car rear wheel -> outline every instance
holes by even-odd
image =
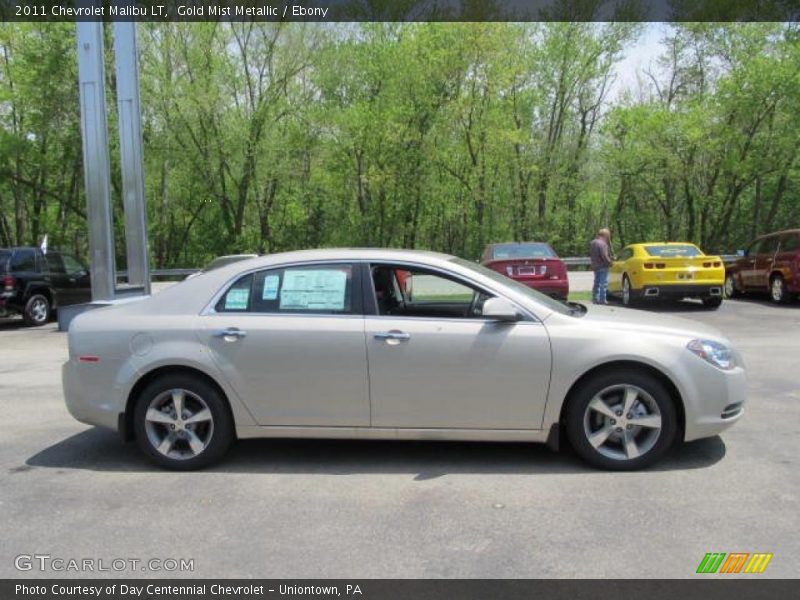
[[[660,459],[673,444],[678,430],[677,412],[672,398],[661,382],[651,375],[625,370],[617,370],[594,377],[581,386],[571,397],[566,415],[566,431],[573,448],[588,463],[599,468],[618,471],[639,469],[650,465]]]
[[[774,275],[770,281],[770,297],[772,301],[779,304],[788,302],[789,298],[789,295],[787,291],[783,277],[780,275]]]
[[[635,305],[636,299],[628,276],[625,274],[622,281],[622,302],[624,306],[629,307]]]
[[[724,285],[724,289],[725,297],[730,299],[738,297],[741,293],[736,286],[735,278],[733,274],[727,274],[725,280]]]
[[[30,326],[41,326],[46,324],[49,320],[51,311],[50,307],[50,303],[46,296],[39,294],[35,294],[31,296],[26,304],[23,316],[25,323]]]
[[[140,395],[135,408],[134,425],[137,443],[142,451],[153,461],[163,467],[178,470],[190,470],[205,467],[221,459],[234,441],[234,427],[228,406],[217,389],[200,379],[182,374],[160,378],[148,385]]]
[[[705,307],[712,309],[716,309],[720,307],[723,301],[721,297],[710,297],[708,298],[703,298],[702,302]]]

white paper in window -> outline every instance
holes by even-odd
[[[283,283],[280,295],[280,310],[345,310],[345,293],[347,282],[347,273],[342,270],[318,270],[304,269],[302,270],[285,270],[283,278]]]
[[[225,302],[225,310],[246,310],[248,305],[249,295],[250,291],[249,288],[239,289],[234,288],[227,292]]]
[[[262,294],[262,300],[274,300],[278,298],[279,280],[279,275],[267,275],[264,279]]]

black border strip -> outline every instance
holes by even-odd
[[[88,0],[0,0],[0,16],[3,21],[56,22],[87,21],[188,22],[214,21],[361,22],[529,22],[563,21],[584,22],[616,21],[637,22],[672,22],[797,21],[800,17],[800,0],[226,0],[136,0],[133,11],[120,10],[115,0],[102,0],[98,9],[88,8],[94,3]]]

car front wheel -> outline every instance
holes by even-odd
[[[566,416],[566,431],[571,444],[578,454],[588,463],[599,468],[618,471],[639,469],[651,465],[662,457],[673,444],[678,430],[677,414],[673,400],[663,384],[650,374],[619,370],[593,377],[579,388],[570,399]]]
[[[227,404],[217,389],[203,380],[183,374],[158,378],[146,387],[139,397],[134,411],[134,426],[137,444],[148,457],[160,466],[177,470],[190,470],[205,467],[221,459],[231,445],[235,437],[233,422]]]

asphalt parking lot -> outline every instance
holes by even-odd
[[[3,409],[0,460],[0,578],[42,574],[15,570],[14,558],[23,553],[68,558],[194,559],[194,572],[181,573],[121,571],[118,576],[407,578],[502,577],[691,577],[706,552],[770,552],[775,555],[762,577],[795,577],[800,570],[800,474],[798,452],[800,445],[800,304],[777,307],[760,300],[726,301],[717,312],[689,304],[660,310],[717,326],[741,349],[750,371],[749,402],[744,420],[721,436],[684,445],[653,470],[616,474],[590,470],[569,452],[555,454],[543,446],[519,444],[256,440],[239,443],[223,464],[202,473],[171,473],[150,466],[133,445],[121,443],[116,434],[82,425],[68,415],[61,396],[60,367],[67,354],[66,339],[54,326],[27,330],[15,321],[0,321],[0,405]],[[49,572],[49,576],[82,574]]]

